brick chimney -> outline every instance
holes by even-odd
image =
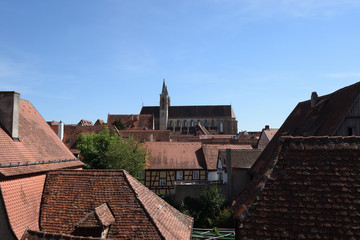
[[[316,92],[312,92],[311,97],[311,108],[315,107],[316,103],[317,105],[318,100],[318,96]]]
[[[20,93],[13,91],[0,91],[0,123],[4,130],[12,137],[14,141],[19,141],[19,134],[18,136],[19,128],[19,109],[20,97]]]

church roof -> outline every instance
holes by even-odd
[[[206,105],[202,106],[169,106],[169,118],[177,118],[177,117],[181,118],[190,117],[188,118],[201,117],[227,117],[236,118],[231,105]],[[144,106],[146,107],[142,107],[140,114],[152,114],[156,117],[160,116],[159,115],[159,107],[157,106]]]

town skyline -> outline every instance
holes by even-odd
[[[3,30],[0,39],[0,91],[18,91],[23,99],[31,101],[46,121],[56,120],[74,124],[83,119],[92,120],[107,119],[107,114],[139,114],[142,106],[158,106],[162,83],[164,78],[171,98],[171,106],[194,105],[232,105],[238,121],[238,130],[259,131],[266,125],[278,129],[299,102],[309,100],[312,92],[316,91],[321,96],[359,81],[360,77],[357,60],[360,50],[357,41],[359,34],[357,23],[360,19],[357,13],[360,7],[357,1],[289,1],[272,0],[265,3],[258,1],[179,1],[170,3],[165,1],[148,2],[142,1],[109,1],[98,2],[92,1],[86,3],[65,1],[44,3],[39,1],[28,3],[17,1],[0,1],[0,26]]]

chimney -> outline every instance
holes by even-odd
[[[59,137],[61,141],[63,141],[64,135],[64,124],[61,120],[58,124],[58,137]]]
[[[263,130],[270,130],[269,125],[265,125],[265,129]]]
[[[311,108],[315,107],[316,103],[317,105],[318,100],[318,96],[316,92],[312,92],[311,97]]]
[[[14,91],[2,91],[4,92],[0,92],[0,123],[1,125],[8,134],[12,137],[14,141],[19,141],[19,134],[18,136],[19,128],[19,111],[20,95],[21,94]]]

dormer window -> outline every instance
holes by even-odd
[[[110,228],[111,224],[115,222],[114,216],[107,203],[104,203],[96,208],[82,219],[75,225],[75,230],[72,234],[76,236],[90,237],[94,237],[106,239]]]

